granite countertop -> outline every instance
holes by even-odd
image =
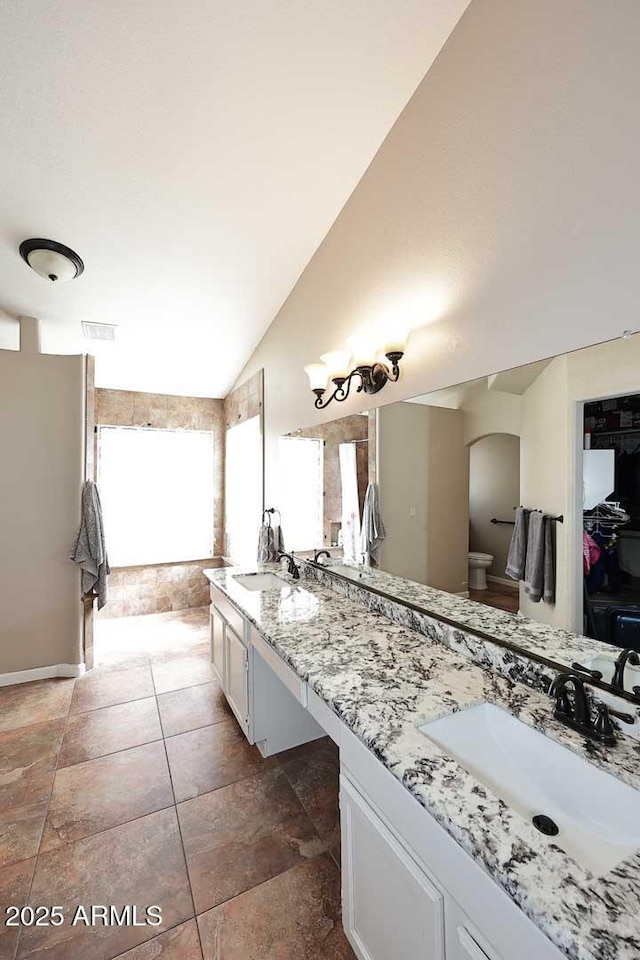
[[[611,646],[598,640],[493,607],[373,568],[369,568],[347,561],[340,560],[338,565],[353,570],[353,583],[379,590],[396,598],[419,606],[426,612],[455,621],[457,625],[477,630],[488,634],[493,638],[517,644],[526,650],[568,667],[575,661],[587,661],[597,656],[611,657]],[[325,568],[330,571],[336,564],[332,562]]]
[[[293,581],[275,565],[242,569],[205,570],[207,576],[254,624],[261,634],[466,851],[485,869],[557,947],[574,960],[636,960],[640,954],[640,853],[630,857],[604,876],[594,876],[487,789],[472,775],[418,731],[418,724],[486,700],[499,705],[596,765],[640,790],[640,744],[622,736],[614,749],[596,747],[587,752],[583,739],[554,720],[549,698],[521,684],[481,668],[436,641],[393,622],[311,580]],[[287,583],[280,589],[252,593],[234,581],[234,576],[259,570],[276,571]]]

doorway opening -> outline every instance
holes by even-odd
[[[584,631],[587,635],[615,646],[640,651],[640,393],[586,402],[584,406],[583,435],[583,517]]]
[[[519,608],[519,586],[507,577],[505,571],[513,527],[513,509],[520,501],[520,437],[505,433],[492,433],[481,437],[469,446],[469,597],[473,600],[516,614]]]

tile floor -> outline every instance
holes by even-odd
[[[513,588],[494,583],[490,583],[487,590],[476,590],[470,589],[469,594],[470,599],[498,609],[504,610],[511,613],[516,614],[519,608],[519,593],[517,588]]]
[[[162,926],[26,926],[21,929],[0,927],[0,960],[188,960],[353,960],[354,956],[344,936],[340,918],[338,779],[337,750],[327,738],[266,760],[243,737],[212,674],[208,650],[208,608],[176,613],[99,622],[96,640],[98,668],[80,680],[53,680],[0,689],[0,905],[57,905],[68,918],[78,905],[137,905],[139,915],[149,905],[162,906]]]

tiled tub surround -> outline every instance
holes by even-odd
[[[96,426],[152,427],[158,429],[213,431],[214,437],[214,488],[211,493],[214,500],[214,556],[223,554],[224,492],[224,401],[220,399],[163,395],[120,390],[96,389]],[[215,566],[215,562],[195,560],[183,563],[114,568],[111,575],[109,604],[98,614],[102,618],[109,618],[159,613],[198,607],[207,604],[206,585],[202,573],[203,568]]]
[[[583,740],[553,719],[551,701],[544,695],[495,672],[482,669],[436,640],[385,618],[311,580],[294,583],[280,590],[250,593],[233,580],[239,569],[208,572],[209,579],[255,624],[257,630],[461,846],[475,859],[553,942],[570,957],[579,960],[634,960],[640,953],[640,855],[633,856],[603,877],[593,876],[486,789],[475,778],[424,737],[417,729],[418,724],[485,700],[497,704],[631,786],[640,789],[639,746],[633,739],[622,736],[614,749],[586,748]]]
[[[109,579],[109,603],[100,613],[101,619],[108,619],[170,612],[205,607],[209,601],[207,582],[203,575],[204,569],[223,566],[225,562],[222,558],[167,564],[114,568]]]

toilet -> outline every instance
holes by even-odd
[[[487,585],[486,572],[490,567],[494,559],[493,555],[479,552],[469,552],[468,558],[469,572],[469,588],[476,590],[487,590]]]

